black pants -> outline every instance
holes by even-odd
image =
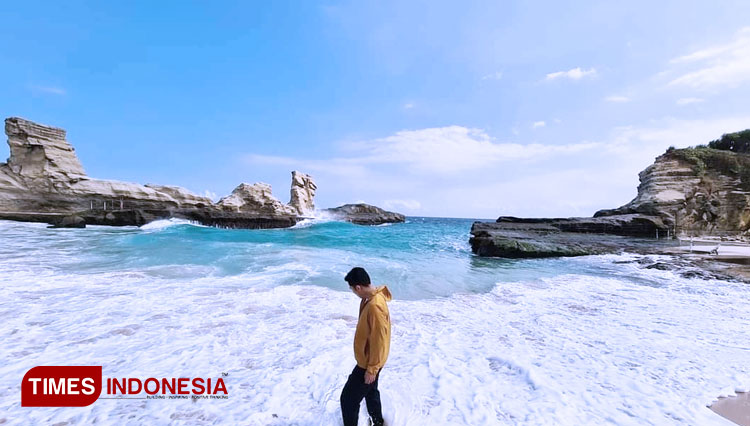
[[[346,383],[342,391],[340,400],[343,420],[345,426],[357,426],[359,411],[361,400],[365,399],[368,412],[373,422],[373,425],[382,425],[383,423],[380,395],[378,388],[379,372],[373,384],[365,384],[364,378],[366,370],[357,366],[355,366]]]

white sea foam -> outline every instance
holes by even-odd
[[[183,219],[175,218],[170,218],[168,219],[162,219],[153,221],[148,223],[141,226],[140,229],[149,231],[158,230],[180,225],[188,225],[202,227],[206,227],[196,222]]]
[[[293,226],[292,228],[306,228],[315,225],[335,221],[339,221],[339,219],[329,213],[325,211],[320,210],[316,210],[309,214],[302,220]]]
[[[254,284],[278,279],[284,268],[270,268],[264,272],[245,276],[161,279],[130,273],[59,275],[42,279],[26,270],[4,276],[0,287],[2,331],[0,376],[0,419],[12,424],[46,423],[165,424],[340,425],[339,392],[354,363],[351,344],[359,301],[351,294],[313,286],[285,286],[260,289]],[[412,301],[394,300],[390,305],[393,324],[391,355],[380,382],[386,421],[393,425],[460,424],[472,425],[515,424],[728,424],[705,407],[721,391],[729,394],[737,384],[750,383],[750,350],[746,332],[750,324],[746,308],[748,287],[716,281],[688,280],[674,287],[651,287],[621,279],[565,274],[540,280],[503,283],[485,294],[459,294],[446,298]],[[103,365],[105,377],[218,377],[225,372],[230,400],[144,400],[132,401],[100,400],[88,408],[20,408],[20,379],[34,365]],[[360,421],[365,421],[364,403]]]
[[[637,255],[611,255],[552,260],[504,261],[461,257],[466,250],[453,250],[443,237],[411,242],[420,258],[409,252],[376,249],[361,255],[359,248],[304,246],[309,232],[289,232],[291,243],[273,234],[273,244],[256,239],[250,232],[219,231],[206,233],[204,241],[191,232],[187,237],[115,228],[66,230],[0,221],[0,339],[0,424],[169,424],[340,425],[338,395],[354,363],[351,347],[359,300],[351,293],[322,287],[346,288],[342,278],[349,265],[366,264],[377,283],[387,275],[396,298],[390,305],[393,327],[391,355],[380,380],[386,419],[391,426],[439,424],[474,425],[521,424],[589,425],[610,424],[729,424],[705,407],[718,396],[746,388],[750,382],[750,346],[748,342],[750,285],[713,280],[687,279],[674,272],[643,268]],[[105,377],[219,377],[223,371],[231,398],[223,400],[100,400],[86,408],[21,408],[19,387],[24,373],[35,365],[103,365]],[[487,287],[460,287],[464,281],[490,280]],[[390,229],[385,227],[366,234],[371,239]],[[232,263],[244,264],[228,273],[223,268]],[[454,285],[465,293],[443,291]],[[665,261],[664,257],[650,256],[649,261]],[[350,227],[358,233],[372,228]]]

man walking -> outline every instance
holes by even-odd
[[[383,421],[380,397],[378,386],[379,374],[388,357],[390,342],[390,318],[387,304],[392,298],[391,293],[386,286],[376,287],[371,285],[370,277],[362,267],[355,267],[346,275],[345,280],[349,285],[351,290],[362,299],[359,310],[359,317],[354,339],[354,351],[357,364],[349,376],[346,384],[343,389],[340,400],[344,425],[349,426],[357,425],[361,399],[365,399],[368,412],[373,425],[378,426],[383,425]]]

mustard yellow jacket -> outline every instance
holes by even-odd
[[[392,299],[392,295],[386,286],[376,287],[375,293],[368,301],[362,300],[359,311],[359,318],[354,339],[354,351],[357,364],[360,368],[366,369],[368,373],[375,375],[385,365],[389,352],[391,328],[389,312],[387,302]]]

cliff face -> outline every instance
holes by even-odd
[[[630,240],[617,240],[612,237],[662,238],[669,235],[695,235],[745,232],[750,229],[750,155],[705,147],[680,149],[670,149],[639,174],[640,182],[637,195],[632,201],[619,208],[597,211],[592,218],[550,218],[530,219],[501,217],[494,223],[475,222],[472,228],[470,241],[473,252],[479,255],[511,258],[569,256],[603,253],[624,250],[638,250]]]
[[[13,173],[27,179],[45,179],[68,180],[78,177],[84,177],[85,173],[71,145],[65,140],[66,132],[62,129],[40,125],[20,118],[10,118],[5,121],[5,131],[10,149],[10,158],[7,165]]]
[[[73,148],[65,139],[66,133],[62,129],[41,125],[16,117],[5,119],[5,130],[10,148],[10,157],[7,163],[0,163],[0,212],[56,212],[61,213],[104,208],[104,202],[112,209],[121,205],[127,208],[199,207],[213,204],[210,199],[196,195],[180,187],[139,184],[90,178],[86,174]]]
[[[670,227],[680,233],[744,232],[750,229],[750,155],[707,148],[689,148],[685,149],[672,149],[657,158],[654,163],[639,174],[638,194],[631,202],[618,208],[596,212],[594,217],[599,217],[632,213],[639,213],[661,217]]]
[[[317,187],[312,176],[293,170],[289,204],[284,204],[272,195],[271,186],[265,183],[241,184],[217,203],[177,186],[132,183],[97,179],[87,176],[63,129],[43,125],[19,118],[13,117],[5,120],[5,130],[10,148],[10,157],[7,163],[0,163],[0,219],[43,222],[65,227],[83,227],[87,224],[122,225],[141,225],[160,218],[178,217],[196,221],[207,225],[232,228],[280,228],[292,226],[315,211],[314,197]],[[404,216],[367,205],[346,205],[329,211],[337,218],[359,224],[375,224],[404,221]]]

